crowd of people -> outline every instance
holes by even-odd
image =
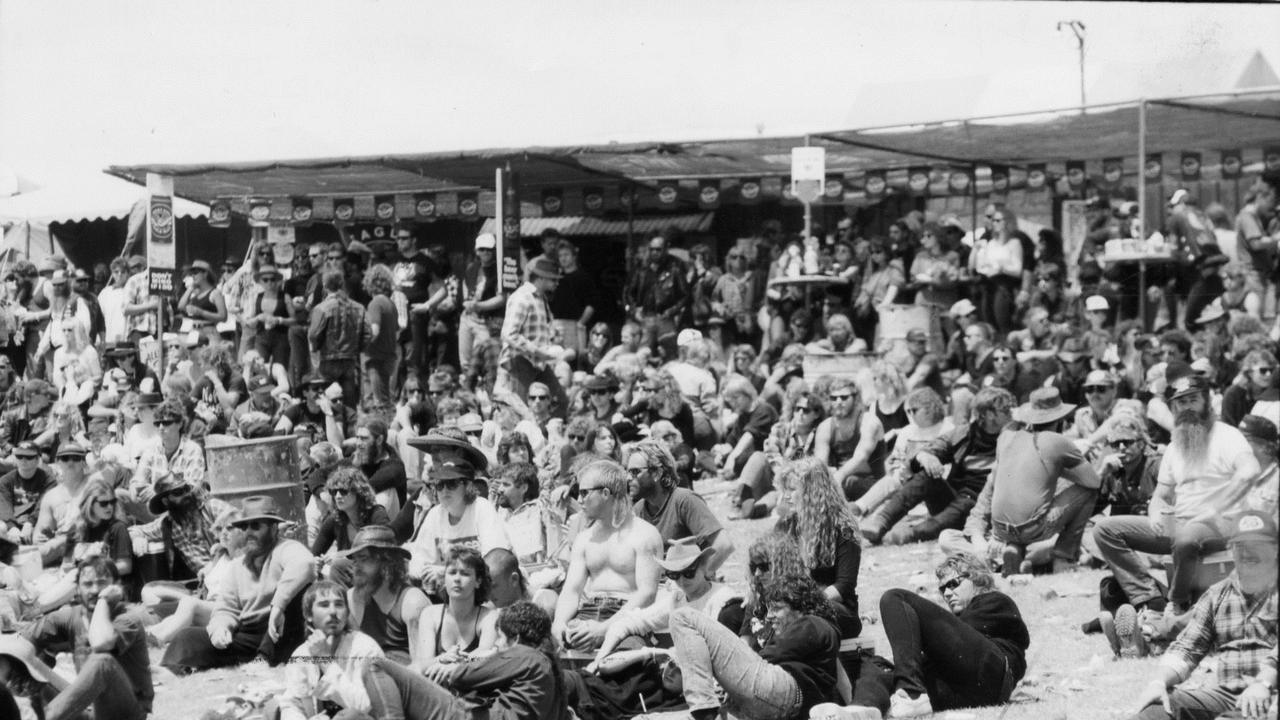
[[[1253,717],[1274,701],[1276,678],[1276,544],[1280,394],[1276,308],[1279,173],[1263,174],[1231,232],[1213,229],[1183,191],[1173,194],[1166,237],[1181,261],[1145,289],[1102,251],[1125,225],[1109,215],[1071,271],[1053,230],[1028,238],[1010,207],[990,205],[973,233],[952,217],[905,216],[880,239],[843,223],[829,236],[790,241],[773,221],[724,253],[663,232],[639,251],[616,298],[579,264],[579,247],[547,231],[514,289],[502,287],[495,237],[482,233],[460,271],[439,246],[419,249],[414,227],[396,226],[389,241],[281,246],[256,241],[245,260],[192,261],[176,303],[149,293],[144,258],[119,258],[92,275],[55,257],[5,266],[0,322],[0,708],[22,718],[146,718],[155,698],[149,647],[164,649],[159,665],[178,675],[249,663],[285,664],[286,688],[268,708],[282,718],[578,718],[597,720],[681,707],[700,720],[729,713],[755,720],[832,717],[837,706],[861,706],[897,718],[1006,702],[1027,670],[1028,625],[996,577],[1106,566],[1098,616],[1083,624],[1124,659],[1164,651],[1160,675],[1143,694],[1139,717],[1213,717],[1234,707]],[[305,506],[284,507],[292,496],[255,495],[233,503],[216,496],[204,445],[285,436],[298,459]],[[938,542],[938,596],[894,588],[877,599],[891,657],[865,649],[858,573],[868,545]],[[739,549],[698,488],[729,491],[735,520],[776,518],[775,528]],[[1210,651],[1223,667],[1213,690],[1177,688]],[[926,307],[921,326],[890,328],[892,305]],[[830,279],[817,299],[778,279],[808,274]],[[746,560],[746,586],[725,583],[724,567],[735,555]],[[806,373],[807,359],[847,360],[842,372]],[[51,669],[61,652],[73,654],[74,679]],[[1141,293],[1152,299],[1149,317],[1137,317]],[[1225,555],[1235,571],[1210,577]]]

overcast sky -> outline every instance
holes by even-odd
[[[1157,95],[1204,91],[1205,78],[1227,78],[1247,53],[1262,47],[1279,69],[1280,5],[1114,3],[765,1],[715,0],[622,3],[579,0],[444,3],[395,0],[203,3],[0,0],[0,163],[38,181],[111,164],[240,160],[642,140],[674,140],[831,130],[968,114],[1069,106],[1079,101],[1076,38],[1055,28],[1059,20],[1079,19],[1087,25],[1087,77],[1102,101],[1134,84]]]

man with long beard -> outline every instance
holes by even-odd
[[[1135,619],[1138,610],[1164,611],[1166,633],[1177,626],[1194,601],[1196,567],[1200,557],[1226,549],[1225,525],[1232,513],[1246,509],[1243,503],[1261,469],[1241,431],[1218,421],[1211,408],[1208,381],[1192,372],[1183,362],[1168,370],[1171,378],[1165,395],[1175,419],[1172,440],[1161,462],[1156,489],[1146,516],[1115,516],[1098,520],[1093,532],[1097,546],[1131,603],[1116,610],[1116,629],[1124,654],[1136,654]],[[1141,553],[1172,554],[1173,570],[1166,602]]]
[[[352,584],[347,596],[353,626],[376,641],[388,658],[405,665],[413,665],[418,648],[419,617],[429,602],[423,591],[408,583],[408,561],[411,554],[399,545],[391,528],[384,525],[368,525],[359,530],[350,549],[340,554],[350,558],[352,565]],[[427,657],[419,664],[426,665]]]
[[[163,541],[165,548],[164,569],[170,579],[179,580],[197,577],[210,562],[212,547],[220,540],[214,526],[216,518],[233,509],[230,504],[220,499],[209,497],[202,487],[188,484],[182,476],[170,473],[157,480],[154,487],[155,494],[148,503],[148,509],[157,519],[139,528],[143,538],[149,541]]]
[[[315,578],[315,559],[304,545],[295,540],[281,537],[279,525],[284,522],[277,502],[270,496],[251,496],[242,501],[244,516],[234,521],[234,526],[245,528],[245,550],[243,558],[233,564],[228,575],[213,592],[214,609],[207,628],[188,628],[176,634],[167,649],[161,664],[176,673],[238,664],[253,659],[262,659],[274,665],[283,661],[303,642],[305,632],[301,601],[305,590]]]

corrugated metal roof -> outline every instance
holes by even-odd
[[[593,217],[569,216],[565,217],[521,218],[521,234],[526,237],[539,235],[544,229],[555,229],[565,236],[627,236],[629,226],[627,221],[606,220]],[[635,234],[657,233],[667,228],[674,228],[686,232],[707,232],[710,228],[714,213],[710,212],[658,217],[637,217],[630,224],[630,231]],[[480,232],[496,232],[495,220],[491,218],[485,220]]]

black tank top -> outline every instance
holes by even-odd
[[[409,652],[407,626],[403,619],[398,616],[400,607],[404,594],[410,588],[404,587],[395,599],[389,612],[383,611],[371,595],[366,602],[360,626],[360,630],[374,639],[384,651],[389,654],[395,651]],[[437,629],[437,647],[439,642]]]
[[[440,618],[435,629],[435,644],[437,653],[442,653],[445,649],[441,646],[442,628],[446,613],[448,609],[447,605],[442,605],[441,608]],[[478,608],[475,623],[473,640],[462,650],[469,653],[478,649],[480,640],[480,634],[478,628],[480,617],[483,612],[483,608]]]
[[[853,425],[854,430],[850,437],[842,439],[839,436],[839,424],[833,420],[832,437],[830,444],[829,461],[829,466],[833,468],[839,468],[853,456],[860,441],[862,415],[860,412]],[[881,440],[877,444],[868,460],[871,475],[881,478],[884,474],[884,444]]]

